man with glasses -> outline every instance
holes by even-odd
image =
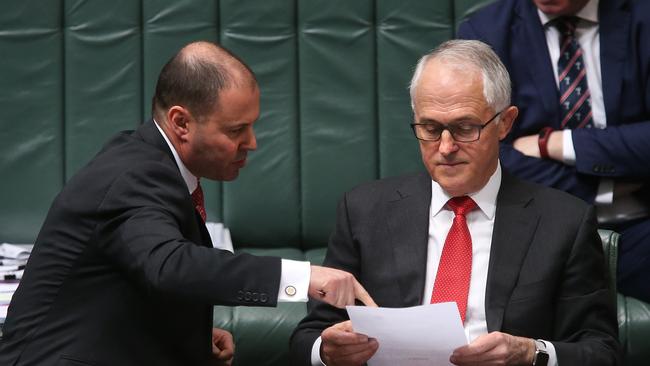
[[[448,41],[422,58],[418,64],[411,83],[411,97],[414,116],[412,127],[418,140],[423,161],[428,173],[386,179],[363,185],[345,194],[339,206],[336,228],[330,240],[324,265],[346,270],[354,274],[381,307],[404,307],[450,301],[456,302],[469,345],[460,347],[450,355],[450,362],[457,365],[614,365],[618,363],[617,325],[613,295],[607,287],[606,269],[593,209],[578,199],[566,193],[520,181],[501,169],[499,162],[499,141],[507,135],[518,113],[517,108],[510,105],[510,83],[507,71],[494,52],[486,45],[477,41]],[[314,300],[310,305],[310,313],[297,327],[291,339],[291,358],[293,365],[363,365],[382,346],[377,340],[355,333],[345,311]]]

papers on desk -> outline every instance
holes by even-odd
[[[31,252],[33,245],[29,244],[16,244],[2,243],[0,246],[0,260],[6,259],[21,260],[27,260]]]
[[[453,350],[467,344],[466,338],[456,303],[451,302],[404,308],[376,308],[361,306],[348,306],[347,311],[355,332],[377,339],[379,346],[377,353],[368,361],[368,366],[392,366],[396,365],[405,366],[452,365],[449,360]]]
[[[32,249],[33,245],[21,244],[16,244],[2,243],[0,246],[0,280],[14,280],[22,278],[23,271]]]
[[[18,287],[19,281],[22,277],[24,269],[32,249],[33,245],[1,243],[0,246],[0,324],[4,323],[7,313],[9,304],[14,293]]]

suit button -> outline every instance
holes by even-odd
[[[255,302],[257,302],[259,299],[259,294],[257,292],[253,292],[252,296],[252,300]]]
[[[246,301],[250,301],[251,299],[251,292],[247,292],[249,291],[245,292],[244,299]]]
[[[260,296],[260,300],[262,303],[266,303],[268,301],[268,297],[266,293],[261,293]]]
[[[241,290],[237,292],[237,300],[242,301],[244,297],[244,295],[243,290],[242,292]]]

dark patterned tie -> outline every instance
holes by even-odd
[[[207,217],[205,208],[204,203],[204,196],[200,183],[200,181],[197,181],[197,188],[192,192],[191,196],[194,206],[196,210],[200,215],[203,221],[205,222]]]
[[[587,81],[585,64],[582,56],[583,52],[575,36],[576,24],[579,18],[573,17],[562,17],[555,20],[555,25],[561,34],[560,39],[560,56],[558,62],[558,72],[559,88],[561,111],[561,128],[566,129],[572,129],[593,126],[593,120],[592,116],[590,94]]]
[[[462,322],[465,323],[468,296],[472,269],[472,239],[466,221],[465,215],[476,207],[476,203],[468,196],[451,198],[446,205],[455,213],[454,220],[446,238],[438,267],[431,299],[431,303],[456,302],[458,307]]]

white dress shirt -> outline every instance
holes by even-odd
[[[306,302],[308,298],[308,291],[311,273],[310,262],[282,259],[280,286],[278,290],[278,302]],[[180,158],[177,152],[160,126],[157,121],[153,120],[156,126],[171,150],[180,172],[186,184],[190,194],[198,187],[198,178],[189,171]]]
[[[590,0],[575,16],[580,19],[576,26],[575,34],[583,52],[582,56],[586,67],[586,75],[589,88],[594,127],[603,129],[607,126],[602,85],[600,54],[599,22],[598,11],[599,0]],[[557,84],[559,84],[557,65],[560,55],[560,31],[551,23],[557,16],[552,17],[538,10],[538,15],[544,27],[548,50]],[[576,155],[573,143],[571,130],[566,128],[563,132],[563,163],[570,165],[575,165]],[[613,200],[613,180],[604,178],[600,182],[596,198],[596,204],[611,204]]]
[[[468,195],[477,203],[477,208],[466,214],[466,220],[472,240],[472,269],[464,329],[467,340],[471,342],[481,335],[488,334],[485,307],[486,286],[491,245],[496,209],[496,201],[501,182],[501,168],[499,162],[495,171],[485,186],[479,191]],[[429,215],[429,235],[427,247],[427,258],[423,299],[423,304],[429,304],[433,289],[440,259],[446,238],[454,219],[454,212],[445,207],[448,200],[453,198],[440,187],[438,183],[432,180],[431,187],[432,191]],[[322,341],[320,336],[315,342],[312,348],[311,359],[313,366],[325,365],[320,358],[320,346]],[[557,358],[553,343],[545,341],[549,355],[549,366],[557,366]]]

